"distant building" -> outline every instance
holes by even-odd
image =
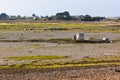
[[[9,19],[12,20],[16,20],[18,18],[15,16],[10,16]]]
[[[37,16],[33,16],[33,20],[38,20],[40,18]]]
[[[116,17],[107,17],[107,19],[116,20],[120,18],[120,16]]]

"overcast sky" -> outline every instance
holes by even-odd
[[[19,15],[30,16],[34,13],[39,16],[44,16],[49,15],[47,16],[54,15],[58,12],[69,11],[71,15],[83,15],[88,14],[92,16],[120,16],[120,0],[0,0],[0,13],[6,13],[10,15]]]

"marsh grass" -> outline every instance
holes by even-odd
[[[68,22],[69,23],[61,22],[63,23],[57,22],[51,22],[53,23],[45,22],[42,23],[38,22],[11,22],[7,23],[8,22],[4,23],[0,23],[0,30],[10,30],[8,31],[12,30],[11,31],[17,30],[32,29],[36,30],[34,29],[38,30],[44,28],[68,28],[66,29],[77,28],[82,29],[82,31],[102,31],[100,30],[105,31],[114,31],[112,32],[116,31],[115,32],[120,30],[120,29],[119,25],[115,26],[116,25],[110,25],[103,23],[99,23],[93,22],[85,23],[79,22],[81,23],[76,23],[72,22],[74,23]]]
[[[67,56],[62,56],[50,55],[41,55],[39,56],[18,56],[12,57],[8,57],[5,59],[16,60],[30,60],[43,59],[58,59],[67,58]]]
[[[46,58],[46,56],[43,56],[41,59],[49,59],[49,60],[46,61],[44,60],[44,61],[35,61],[36,62],[26,63],[26,64],[3,65],[3,66],[0,66],[1,70],[2,68],[60,68],[60,67],[75,67],[75,66],[79,66],[79,67],[90,67],[90,66],[108,66],[108,65],[120,65],[120,56],[104,56],[104,57],[100,57],[100,58],[92,58],[87,56],[87,57],[83,57],[82,60],[77,60],[77,61],[76,60],[72,60],[72,61],[60,61],[60,62],[57,62],[53,60],[50,60],[50,58],[52,59],[56,59],[56,56],[52,56],[52,57],[51,56],[49,57],[47,56],[47,58]],[[11,57],[12,60],[19,60],[19,57]],[[33,59],[34,57],[33,58],[32,57],[30,57],[29,58],[27,57],[27,58],[26,57],[22,57],[22,59],[20,59],[20,60],[22,60],[26,58],[28,60],[32,58]],[[60,57],[57,57],[57,60],[58,58],[60,59],[61,58],[61,56]],[[65,58],[65,56],[64,57],[62,56],[62,58]],[[35,58],[36,59],[36,57]],[[21,57],[20,58],[21,58]],[[9,58],[10,59],[10,58]]]
[[[66,63],[62,64],[64,63],[60,64],[62,63],[58,64],[50,64],[52,63],[46,64],[22,64],[8,65],[0,66],[1,69],[6,68],[4,69],[11,68],[56,68],[69,67],[76,67],[74,66],[80,67],[84,67],[97,66],[102,66],[115,65],[120,65],[120,61],[118,62],[103,62],[99,63],[101,62],[97,63],[87,63],[83,62],[83,63],[80,62],[75,64],[73,63]]]

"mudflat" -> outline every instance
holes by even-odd
[[[0,33],[0,65],[3,66],[21,64],[26,64],[31,63],[33,62],[32,58],[31,60],[15,60],[9,59],[6,57],[26,56],[31,56],[46,55],[50,55],[67,56],[67,58],[63,59],[57,59],[53,60],[49,59],[47,62],[52,61],[52,63],[61,62],[81,61],[84,58],[95,58],[95,59],[99,58],[104,59],[109,56],[111,57],[112,56],[115,58],[120,56],[120,44],[119,40],[120,36],[119,33],[101,32],[86,32],[85,35],[86,38],[98,39],[102,39],[103,37],[107,37],[111,39],[111,40],[115,40],[118,42],[110,43],[77,43],[71,42],[67,43],[67,41],[64,42],[64,38],[65,39],[72,39],[73,35],[77,32],[67,31],[59,31],[49,32],[40,31],[42,32],[36,31],[3,31],[1,32]],[[0,79],[3,80],[119,80],[120,78],[120,66],[111,65],[109,66],[104,66],[82,67],[69,67],[63,68],[65,67],[59,68],[49,68],[45,69],[41,68],[27,68],[29,69],[23,68],[18,68],[4,69],[0,69]],[[63,41],[59,42],[49,42],[53,39],[53,40],[62,39]],[[41,60],[40,61],[39,59],[34,61],[38,62],[44,61],[46,60]],[[30,41],[28,40],[35,40],[34,42]],[[116,59],[117,62],[120,62],[118,61],[120,60]]]

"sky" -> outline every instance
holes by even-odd
[[[106,16],[106,17],[110,16],[108,17],[112,16],[110,17],[120,16],[120,9],[119,11],[120,5],[120,0],[0,0],[0,13],[7,13],[9,15],[14,15],[31,16],[33,13],[39,16],[47,16],[47,15],[49,16],[54,15],[58,12],[62,12],[67,11],[72,15],[84,15],[88,14],[92,16]]]

